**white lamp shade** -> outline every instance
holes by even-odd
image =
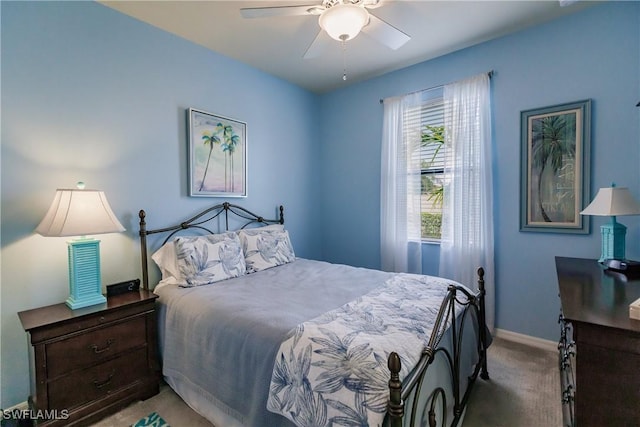
[[[103,191],[78,189],[58,189],[54,199],[47,213],[35,231],[41,235],[50,237],[63,236],[80,236],[120,232],[125,230],[112,211]]]
[[[600,188],[595,198],[580,214],[585,215],[608,216],[637,215],[640,214],[640,205],[633,197],[627,188],[623,187],[609,187],[605,188]]]
[[[339,3],[324,11],[319,19],[319,25],[334,39],[340,41],[346,41],[352,39],[357,36],[362,29],[368,22],[369,18],[369,14],[363,7],[352,4],[345,4]]]

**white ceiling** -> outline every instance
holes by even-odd
[[[346,55],[342,50],[341,43],[328,38],[323,54],[313,59],[303,59],[303,55],[320,30],[317,17],[311,15],[245,19],[240,14],[240,8],[291,5],[309,5],[320,4],[321,0],[197,1],[99,1],[104,5],[215,51],[318,93],[322,93],[430,59],[572,13],[594,4],[588,1],[572,2],[563,8],[557,0],[519,1],[434,1],[382,0],[382,5],[369,12],[412,36],[411,40],[399,49],[394,51],[362,33],[346,44]],[[347,81],[342,80],[344,65],[346,63]]]

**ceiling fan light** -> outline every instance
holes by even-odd
[[[328,34],[332,38],[339,41],[346,41],[352,39],[357,36],[362,29],[368,22],[369,17],[368,13],[363,7],[352,4],[343,4],[339,3],[324,11],[319,19],[319,24]]]

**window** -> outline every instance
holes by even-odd
[[[421,236],[423,240],[440,240],[441,236],[443,186],[444,176],[444,163],[446,152],[444,144],[444,104],[441,92],[436,97],[426,100],[422,104],[407,111],[404,123],[405,132],[410,133],[412,129],[420,129],[420,150],[412,155],[420,157],[421,189]]]
[[[416,240],[440,240],[438,275],[463,283],[474,283],[476,279],[476,268],[481,265],[485,270],[485,281],[492,289],[494,260],[493,247],[493,196],[490,85],[490,73],[483,73],[445,86],[385,99],[381,154],[380,231],[381,266],[384,271],[422,273],[422,245]],[[494,300],[487,300],[487,324],[493,325]],[[437,143],[440,134],[446,128],[447,147]],[[437,192],[445,190],[442,205],[437,202]],[[423,216],[426,224],[422,227]]]

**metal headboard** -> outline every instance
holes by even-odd
[[[279,219],[266,219],[251,212],[243,207],[226,202],[206,209],[187,220],[175,225],[163,228],[147,230],[145,221],[146,215],[144,210],[139,210],[139,232],[141,247],[142,275],[142,285],[145,290],[149,290],[148,275],[147,235],[162,233],[168,233],[162,244],[166,243],[172,237],[179,232],[190,229],[198,229],[210,234],[216,234],[206,224],[224,214],[225,231],[229,231],[229,212],[245,221],[239,229],[243,229],[252,224],[284,224],[284,209],[282,205],[279,206]]]

